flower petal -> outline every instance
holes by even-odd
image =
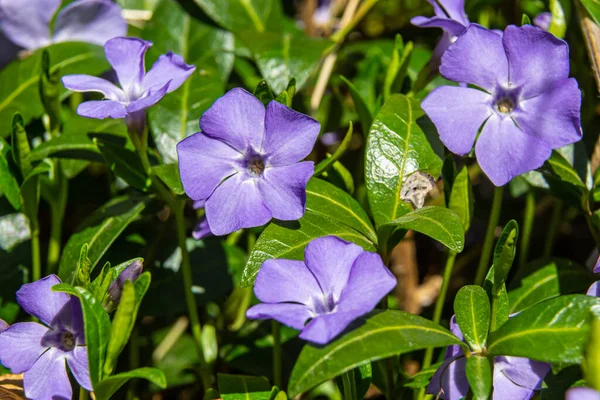
[[[516,400],[529,400],[535,392],[531,389],[519,386],[513,382],[500,370],[495,368],[493,376],[493,393],[492,400],[503,400],[507,399]]]
[[[433,376],[427,389],[427,393],[431,394],[445,400],[459,400],[465,397],[469,390],[469,384],[466,375],[466,357],[462,354],[449,358],[445,359]]]
[[[313,316],[313,314],[309,308],[302,304],[286,303],[279,303],[273,304],[263,303],[254,306],[247,310],[246,314],[247,318],[252,320],[259,319],[273,319],[283,324],[298,330],[303,329],[307,320]]]
[[[269,259],[263,263],[257,275],[254,290],[256,296],[261,302],[268,303],[277,303],[290,302],[304,304],[310,308],[313,302],[312,298],[323,298],[323,293],[315,277],[303,261],[280,259]]]
[[[119,82],[124,91],[128,93],[133,89],[141,87],[142,80],[145,74],[145,54],[148,48],[152,45],[151,43],[140,39],[133,38],[116,37],[107,41],[104,48],[107,59],[117,74]]]
[[[281,220],[299,220],[304,214],[306,206],[306,186],[308,181],[314,173],[314,163],[308,161],[287,166],[277,167],[267,167],[264,172],[262,177],[258,180],[258,187],[262,195],[266,205],[271,212],[274,218]]]
[[[552,150],[550,146],[543,141],[533,136],[528,135],[521,131],[509,117],[502,118],[494,114],[487,121],[476,144],[476,154],[479,164],[483,171],[496,186],[502,186],[518,175],[531,171],[542,166],[545,161],[550,157]]]
[[[11,349],[0,351],[0,363],[7,368],[11,369],[12,373],[18,374],[27,371],[48,347],[42,345],[42,339],[49,329],[41,324],[33,322],[15,323],[0,334],[0,349]]]
[[[61,4],[61,0],[0,0],[0,28],[9,39],[14,43],[24,48],[32,50],[41,47],[45,46],[50,43],[50,22],[54,14]]]
[[[199,218],[192,232],[192,237],[197,240],[201,240],[202,239],[213,235],[207,220],[205,216]]]
[[[103,46],[110,38],[127,35],[127,24],[121,14],[121,8],[116,4],[109,0],[77,0],[68,5],[59,12],[56,19],[53,38],[53,42],[79,41],[91,43]]]
[[[67,373],[65,359],[61,350],[51,348],[42,355],[24,375],[23,380],[25,394],[27,398],[34,399],[72,399],[72,388]]]
[[[196,133],[177,143],[177,149],[180,174],[183,186],[188,196],[197,201],[207,199],[221,182],[228,177],[236,173],[237,160],[241,159],[241,155],[235,149],[220,141],[209,137],[202,133]]]
[[[458,38],[456,42],[449,47],[442,58],[442,63],[440,67],[440,73],[446,78],[458,82],[470,83],[478,86],[489,92],[499,83],[504,84],[508,83],[508,63],[501,36],[478,25],[471,24],[463,35]]]
[[[464,155],[471,151],[478,132],[485,121],[493,112],[490,106],[491,96],[483,91],[470,88],[447,86],[441,86],[432,91],[422,102],[422,108],[437,128],[441,140],[448,149],[455,154]]]
[[[395,277],[383,263],[382,259],[378,254],[370,252],[362,252],[356,259],[353,264],[347,284],[343,290],[338,301],[337,310],[354,313],[355,317],[359,317],[373,310],[381,299],[385,297],[396,285],[397,281]]]
[[[100,100],[98,101],[88,101],[80,104],[77,109],[77,113],[81,116],[90,118],[101,119],[112,118],[117,119],[124,118],[128,115],[125,107],[122,103],[110,100]]]
[[[26,312],[34,316],[47,325],[50,325],[56,315],[69,300],[69,295],[61,292],[54,292],[50,289],[55,285],[61,283],[60,279],[55,275],[49,275],[49,276],[28,284],[24,284],[16,293],[17,301]]]
[[[84,325],[83,314],[80,301],[77,297],[71,296],[69,302],[67,302],[55,316],[50,325],[50,326],[56,330],[67,330],[74,334],[77,340],[77,344],[81,345],[85,344]]]
[[[423,28],[440,28],[450,33],[456,37],[462,35],[466,30],[466,26],[459,22],[445,17],[433,17],[429,18],[420,16],[418,16],[411,19],[411,23],[416,26]]]
[[[264,134],[265,128],[265,108],[261,102],[253,95],[241,88],[234,88],[217,100],[202,116],[200,120],[200,127],[203,133],[213,138],[221,140],[244,154],[250,145],[256,150],[260,149]]]
[[[205,209],[208,222],[213,233],[218,236],[228,234],[242,228],[247,228],[261,226],[267,223],[272,218],[272,214],[266,206],[254,179],[245,179],[238,173],[225,180],[222,184],[218,186],[209,198],[207,199]]]
[[[469,24],[469,20],[467,15],[465,11],[465,0],[436,0],[443,8],[450,18],[456,21],[458,21],[465,25],[465,26]]]
[[[326,236],[312,240],[307,246],[305,250],[305,262],[307,266],[315,276],[322,289],[323,293],[328,297],[330,296],[336,304],[344,288],[347,285],[352,268],[355,261],[364,250],[358,245],[344,241],[334,236]]]
[[[555,82],[543,93],[533,98],[521,102],[513,114],[515,120],[523,131],[542,140],[555,149],[580,140],[582,136],[580,117],[581,93],[576,80],[572,78]]]
[[[547,90],[555,81],[567,79],[569,75],[569,48],[567,43],[557,38],[553,35],[537,27],[526,25],[519,27],[510,24],[505,30],[503,40],[509,62],[510,86],[522,87],[521,97],[528,98],[534,97]]]
[[[587,295],[592,296],[600,297],[600,281],[596,281],[590,286],[586,293]]]
[[[165,55],[161,55],[145,76],[142,82],[142,88],[145,90],[155,87],[161,87],[169,83],[168,93],[172,92],[181,86],[195,70],[195,66],[186,64],[181,56],[169,52]]]
[[[125,96],[123,91],[112,83],[104,79],[87,75],[67,75],[62,78],[63,85],[69,90],[77,92],[98,92],[103,94],[108,99],[115,101],[125,101]]]
[[[551,364],[543,362],[527,359],[529,358],[505,356],[495,357],[494,364],[494,368],[501,371],[513,382],[519,386],[533,390],[537,390],[541,389],[542,383],[545,377],[551,368]]]
[[[87,390],[92,391],[93,389],[89,373],[87,346],[76,346],[73,351],[68,353],[67,357],[66,355],[67,362],[71,371],[79,384]]]
[[[315,316],[313,320],[309,322],[299,335],[299,338],[316,344],[323,345],[328,343],[334,339],[342,333],[357,317],[353,312],[335,312],[333,313]]]
[[[156,104],[165,96],[168,91],[169,87],[168,81],[164,86],[159,88],[158,87],[152,88],[149,92],[138,99],[133,101],[127,105],[126,109],[128,114],[132,114],[146,109]]]
[[[300,161],[310,154],[313,148],[320,131],[320,125],[318,121],[308,116],[293,110],[276,101],[271,101],[267,106],[266,110],[265,125],[265,134],[262,146],[262,153],[266,154],[267,165],[278,166],[289,165]]]
[[[600,397],[600,392],[588,387],[574,387],[567,390],[565,400],[598,400]]]
[[[6,37],[0,29],[0,69],[4,68],[7,65],[18,57],[18,53],[22,48],[15,44]]]

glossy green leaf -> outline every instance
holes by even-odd
[[[263,78],[256,86],[252,94],[259,99],[263,104],[267,105],[271,101],[275,100],[275,99],[266,81]],[[281,93],[287,93],[286,91]]]
[[[492,390],[492,373],[490,361],[485,357],[474,355],[467,359],[466,364],[466,374],[471,390],[473,393],[473,398],[477,400],[488,400]]]
[[[464,228],[465,233],[469,230],[474,212],[474,202],[472,189],[467,167],[465,165],[454,179],[451,190],[450,199],[448,203],[448,208],[458,215]]]
[[[98,384],[94,385],[94,393],[97,400],[109,400],[117,390],[127,382],[132,379],[144,379],[163,389],[168,385],[164,374],[161,370],[154,368],[149,368],[145,367],[121,373],[108,377]]]
[[[315,166],[314,176],[318,176],[322,174],[332,167],[334,163],[338,161],[341,158],[348,148],[351,142],[353,131],[353,126],[351,121],[347,132],[339,146],[333,155],[323,160]]]
[[[527,268],[532,272],[519,279],[513,279],[512,289],[507,293],[510,301],[510,313],[516,313],[540,302],[560,295],[585,292],[586,290],[594,280],[593,276],[583,267],[567,259],[553,259],[549,260],[542,260],[531,265]]]
[[[178,164],[175,163],[171,164],[163,164],[155,166],[152,169],[153,171],[160,179],[171,191],[173,193],[177,195],[181,195],[185,193],[181,180],[179,172]]]
[[[39,99],[39,93],[38,89],[40,76],[43,49],[38,49],[30,56],[23,60],[17,60],[0,71],[0,92],[3,96],[0,100],[0,136],[5,137],[10,134],[12,116],[17,111],[21,112],[26,125],[34,118],[40,117],[44,112],[43,106]],[[59,68],[62,75],[75,74],[86,74],[95,75],[109,69],[102,47],[85,43],[76,43],[72,42],[55,44],[46,48],[48,51],[53,64],[50,70],[52,72]],[[61,96],[63,99],[67,92],[61,85]]]
[[[263,232],[256,243],[245,267],[242,279],[242,286],[250,286],[254,283],[255,277],[264,261],[273,258],[304,259],[304,247],[312,240],[321,236],[334,235],[357,244],[370,251],[374,251],[375,233],[366,213],[351,196],[327,182],[314,178],[309,181],[307,188],[307,210],[303,218],[297,221],[289,222],[272,222]]]
[[[271,400],[271,386],[266,378],[253,376],[234,375],[218,373],[217,376],[219,391],[223,400],[245,400],[249,399],[256,400]]]
[[[596,23],[600,25],[600,0],[580,0],[581,4],[585,5],[584,6],[587,10]]]
[[[502,284],[500,293],[497,297],[495,324],[496,329],[507,321],[509,317],[510,312],[509,299],[505,284]],[[483,286],[490,300],[493,300],[495,295],[494,292],[494,278],[495,274],[493,265],[488,272]],[[490,325],[492,322],[490,320]]]
[[[97,136],[94,140],[102,156],[115,175],[121,178],[131,186],[142,191],[146,191],[151,186],[151,179],[146,173],[143,165],[138,154],[134,151],[122,146],[116,145]]]
[[[406,230],[411,229],[431,237],[455,252],[461,252],[464,247],[464,229],[459,217],[455,213],[448,209],[443,207],[428,206],[415,210],[403,215],[395,220],[381,225],[379,232],[381,238],[387,238],[394,229],[401,229]],[[383,243],[384,239],[379,239]]]
[[[586,184],[585,184],[575,168],[569,162],[559,151],[556,150],[552,152],[552,156],[547,161],[542,169],[552,174],[557,178],[576,187],[577,187],[584,191],[586,190]]]
[[[493,256],[494,274],[494,294],[499,295],[506,280],[515,258],[519,232],[518,224],[514,220],[510,220],[506,225],[496,245]]]
[[[481,351],[484,347],[486,342],[490,321],[490,302],[487,293],[482,287],[474,285],[469,285],[461,288],[456,295],[454,303],[454,310],[457,322],[465,339],[472,349],[477,352]]]
[[[140,197],[132,197],[124,196],[113,199],[97,210],[83,222],[76,232],[69,239],[63,250],[63,255],[60,262],[58,274],[63,281],[67,283],[73,282],[80,249],[86,242],[89,247],[88,257],[90,258],[92,270],[110,246],[129,224],[135,220],[146,206],[148,199]]]
[[[375,312],[368,316],[359,318],[360,325],[355,329],[349,332],[325,346],[317,347],[307,344],[303,349],[293,369],[289,384],[289,391],[290,397],[294,397],[314,387],[323,382],[352,369],[368,361],[372,361],[430,347],[440,347],[462,343],[450,332],[437,324],[418,316],[399,311],[388,310],[383,312]]]
[[[11,147],[4,139],[0,138],[0,189],[11,205],[16,211],[19,211],[21,207],[20,200],[20,191],[19,184],[16,178],[10,168],[9,162],[11,157]]]
[[[279,24],[282,17],[280,9],[276,1],[272,0],[194,0],[200,7],[203,11],[222,27],[233,32],[238,33],[245,30],[253,30],[259,32],[268,31],[274,28]]]
[[[509,356],[524,357],[546,362],[567,364],[580,363],[583,359],[583,351],[589,332],[589,312],[592,307],[600,305],[600,299],[595,297],[583,295],[567,295],[547,300],[537,304],[523,311],[510,319],[497,330],[491,333],[488,338],[488,354],[492,356],[505,355]]]
[[[101,303],[95,299],[93,295],[88,291],[80,287],[74,287],[66,283],[62,283],[53,287],[53,290],[67,293],[75,296],[80,299],[84,318],[84,325],[86,345],[88,350],[88,362],[91,381],[94,387],[103,379],[102,367],[106,354],[106,349],[110,334],[110,320]]]
[[[354,106],[358,114],[361,125],[362,132],[365,133],[369,132],[373,120],[373,116],[372,112],[360,93],[353,83],[351,82],[343,76],[340,76],[343,82],[348,86],[350,94],[354,103]]]
[[[403,185],[409,175],[417,171],[425,172],[435,177],[439,176],[442,166],[442,161],[434,151],[421,126],[424,115],[418,100],[397,94],[391,96],[378,113],[371,127],[366,145],[365,174],[369,202],[377,227],[400,217],[411,210],[410,204],[401,201],[400,194]]]
[[[590,314],[590,328],[588,340],[585,349],[585,357],[582,365],[587,385],[592,388],[600,391],[600,308],[595,306]]]
[[[266,32],[261,33],[247,31],[240,35],[240,38],[251,51],[259,70],[271,89],[276,95],[285,90],[290,80],[295,77],[297,89],[300,90],[320,61],[327,48],[331,46],[331,42],[323,39],[315,39],[302,34]]]

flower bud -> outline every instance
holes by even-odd
[[[143,264],[141,260],[136,260],[132,263],[122,271],[115,281],[112,282],[108,290],[109,299],[112,303],[113,307],[116,307],[119,303],[125,281],[130,281],[135,282],[140,275],[143,271]]]

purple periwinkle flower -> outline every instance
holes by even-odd
[[[207,221],[206,216],[202,216],[197,222],[192,232],[192,237],[197,240],[201,240],[202,239],[213,235],[213,234],[209,226]]]
[[[533,24],[546,31],[548,31],[550,27],[552,20],[552,13],[548,12],[542,12],[535,17],[533,21]]]
[[[181,56],[169,52],[165,55],[161,55],[149,71],[145,72],[145,54],[152,43],[136,38],[128,38],[118,37],[107,41],[104,47],[107,59],[115,71],[121,86],[120,88],[105,79],[87,75],[68,75],[62,78],[63,83],[66,88],[77,92],[99,92],[105,96],[105,100],[88,101],[79,105],[77,112],[81,116],[98,119],[113,118],[118,119],[124,117],[131,131],[138,132],[143,129],[145,122],[145,110],[159,102],[164,96],[180,87],[195,70],[195,66],[187,65]]]
[[[240,229],[264,225],[273,218],[281,220],[296,220],[301,218],[305,212],[306,194],[306,185],[314,171],[314,163],[309,161],[301,162],[311,152],[320,130],[320,124],[314,119],[291,109],[275,101],[271,101],[266,108],[255,96],[240,88],[234,88],[216,101],[203,115],[200,120],[201,133],[195,133],[177,144],[181,179],[186,193],[195,201],[205,201],[205,210],[209,228],[216,236],[224,235]]]
[[[67,364],[78,383],[87,390],[92,391],[92,386],[89,375],[87,349],[85,344],[83,316],[79,300],[64,293],[54,292],[50,289],[62,281],[55,275],[51,275],[35,282],[23,285],[17,293],[17,301],[25,311],[39,319],[42,323],[32,322],[15,323],[0,334],[0,362],[16,374],[24,373],[23,380],[25,396],[29,399],[72,399],[72,390],[65,364]]]
[[[53,18],[61,4],[62,0],[0,0],[0,30],[13,45],[2,43],[0,47],[0,60],[8,61],[16,56],[19,50],[34,50],[54,43],[70,41],[79,41],[102,45],[108,40],[117,36],[124,36],[127,31],[127,25],[121,14],[121,8],[110,0],[77,0],[64,7],[56,16],[53,26],[53,33],[50,28]]]
[[[373,310],[379,301],[396,286],[396,279],[385,266],[378,254],[365,251],[358,245],[344,241],[334,236],[327,236],[312,240],[305,249],[305,261],[281,259],[272,259],[264,262],[257,276],[254,291],[257,297],[263,303],[254,306],[248,310],[246,315],[250,319],[274,319],[295,329],[301,330],[300,338],[318,344],[326,344],[345,330],[351,322]]]
[[[492,399],[497,400],[513,399],[518,400],[526,400],[531,398],[536,390],[540,390],[545,376],[551,368],[551,364],[519,357],[499,356],[494,358],[493,391]],[[466,375],[466,359],[461,347],[457,344],[448,347],[442,364],[431,379],[427,392],[445,400],[458,400],[467,396],[469,389],[469,385]],[[450,329],[460,340],[464,340],[462,333],[453,315],[450,322]]]
[[[143,271],[143,264],[141,260],[136,260],[125,268],[119,275],[116,280],[113,281],[109,287],[108,292],[109,298],[112,302],[113,306],[115,307],[119,304],[125,282],[128,281],[135,282],[142,273]]]
[[[575,79],[569,77],[569,51],[567,43],[538,28],[528,25],[522,27],[508,26],[502,36],[473,23],[443,55],[440,71],[445,78],[458,82],[466,82],[476,87],[442,86],[431,92],[421,105],[436,127],[442,141],[449,150],[455,154],[464,155],[470,152],[476,139],[475,152],[480,167],[496,186],[502,186],[516,176],[540,167],[550,157],[552,150],[580,140],[582,135],[580,124],[581,93]]]
[[[568,389],[565,396],[565,400],[600,400],[600,392],[588,387],[575,387]]]
[[[437,70],[439,66],[441,58],[450,45],[460,36],[465,32],[470,23],[467,15],[464,9],[464,0],[427,0],[434,8],[435,16],[430,18],[418,16],[411,19],[411,24],[425,28],[442,28],[443,34],[435,49],[431,59],[432,69]]]

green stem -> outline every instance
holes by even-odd
[[[273,344],[273,369],[274,385],[281,389],[283,384],[282,377],[282,353],[280,325],[279,321],[272,320],[272,334],[274,343]]]
[[[40,248],[39,229],[38,222],[36,216],[36,220],[30,222],[31,238],[32,267],[32,282],[41,279],[41,261]]]
[[[129,366],[130,370],[134,370],[140,367],[140,360],[139,353],[140,349],[139,336],[139,327],[134,327],[131,334],[129,342]],[[127,391],[127,399],[131,400],[135,399],[136,388],[137,384],[137,380],[133,379],[129,383]]]
[[[88,400],[89,397],[88,394],[87,390],[86,390],[82,387],[80,387],[79,394],[79,400]]]
[[[356,400],[357,396],[356,389],[353,376],[353,370],[343,373],[341,377],[342,379],[343,390],[344,396],[343,395],[344,400]]]
[[[557,231],[562,217],[562,213],[563,205],[562,201],[557,200],[553,211],[548,229],[544,248],[543,257],[546,258],[551,256],[554,245],[556,238]]]
[[[60,259],[62,242],[63,224],[67,201],[68,189],[68,180],[62,171],[61,163],[57,161],[56,166],[57,175],[56,179],[60,179],[60,183],[58,185],[58,190],[60,191],[55,199],[50,202],[51,227],[48,247],[47,264],[47,273],[50,274],[56,273]]]
[[[521,246],[519,256],[519,268],[522,268],[526,263],[528,259],[529,253],[529,248],[535,214],[536,205],[535,194],[531,188],[526,195],[526,203],[525,207],[523,224],[521,242]]]
[[[365,0],[358,9],[352,19],[348,24],[338,31],[331,36],[332,40],[337,43],[341,42],[348,34],[364,17],[379,0]]]
[[[485,239],[475,279],[475,284],[480,285],[483,283],[487,272],[492,251],[495,239],[495,231],[499,221],[504,188],[502,187],[495,187],[492,208],[489,220]]]

